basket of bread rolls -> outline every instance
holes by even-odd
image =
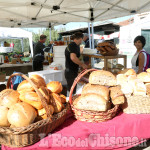
[[[10,76],[7,83],[7,89],[3,90],[0,94],[0,144],[6,145],[10,147],[23,147],[34,144],[34,143],[38,142],[41,138],[40,134],[44,134],[46,136],[65,121],[69,107],[69,106],[66,102],[66,97],[60,93],[62,92],[62,86],[60,82],[56,81],[52,81],[46,85],[45,80],[41,76],[37,75],[33,75],[29,78],[23,74],[19,73],[15,73]],[[25,79],[19,84],[17,90],[10,89],[10,85],[11,79],[16,76],[20,76]]]
[[[94,122],[103,122],[111,119],[116,116],[116,115],[119,110],[119,105],[124,103],[125,100],[123,92],[121,91],[121,87],[117,85],[116,77],[110,72],[102,70],[92,69],[88,69],[90,70],[85,70],[79,74],[77,78],[75,80],[72,86],[69,97],[69,101],[71,105],[71,107],[74,113],[75,118],[81,121]],[[89,83],[88,83],[83,87],[81,95],[77,95],[73,96],[72,95],[74,88],[76,85],[85,74],[89,73],[90,71],[91,73],[89,77]]]
[[[133,69],[125,69],[118,74],[116,78],[117,78],[117,84],[121,86],[121,89],[124,94],[126,99],[124,104],[122,106],[123,112],[127,113],[128,114],[149,114],[150,112],[150,69],[147,69],[146,72],[144,72],[137,74],[136,73]]]

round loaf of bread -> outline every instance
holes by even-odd
[[[62,94],[60,94],[60,96],[62,104],[66,103],[66,96]]]
[[[105,100],[101,95],[93,93],[87,93],[89,94],[85,94],[80,96],[74,101],[73,105],[78,109],[88,110],[95,111],[106,111],[108,108],[108,101]]]
[[[109,88],[104,86],[98,85],[93,85],[89,83],[85,85],[82,90],[82,95],[89,93],[93,93],[98,94],[100,95],[108,101],[109,101]]]
[[[50,96],[50,103],[54,108],[54,113],[58,113],[61,112],[63,105],[61,102],[61,99],[59,95],[55,93],[51,93]]]
[[[128,71],[123,74],[127,75],[125,76],[136,75],[136,73],[134,69],[128,69],[130,70],[126,70]]]
[[[43,109],[38,110],[38,115],[41,116],[45,114],[46,114],[46,112],[45,108],[41,108]],[[48,106],[50,110],[51,116],[54,112],[54,107],[52,105],[48,105]]]
[[[23,81],[18,85],[17,90],[20,94],[21,91],[27,90],[25,91],[34,91],[34,89],[30,83],[26,80]]]
[[[37,87],[40,88],[42,86],[46,87],[46,84],[44,79],[39,75],[34,74],[30,76],[30,78]]]
[[[108,86],[116,86],[117,83],[116,78],[111,72],[103,70],[99,70],[97,71],[93,71],[90,75],[89,79],[89,83],[94,84],[98,84]]]
[[[0,105],[2,105],[9,108],[15,104],[19,101],[19,93],[16,91],[12,89],[6,89],[1,92],[0,93]]]
[[[5,127],[11,126],[10,125],[10,123],[8,121],[7,116],[9,108],[8,110],[8,108],[4,106],[0,106],[0,126]]]
[[[42,109],[43,107],[41,101],[36,92],[34,92],[30,91],[32,92],[27,92],[20,94],[20,97],[19,95],[20,100],[27,103],[31,105],[35,108],[38,109]]]
[[[60,93],[61,93],[63,89],[62,84],[58,81],[52,81],[48,83],[47,86],[47,87],[51,92],[59,94]]]
[[[20,127],[29,125],[29,124],[33,123],[37,115],[37,113],[35,109],[30,105],[24,102],[20,102],[18,103],[17,103],[10,108],[7,115],[8,120],[10,123],[12,125],[16,127]]]
[[[137,78],[141,80],[143,82],[150,82],[150,73],[145,72],[141,72],[141,73],[137,75]]]

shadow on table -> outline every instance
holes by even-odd
[[[136,146],[129,149],[127,150],[150,150],[150,139],[147,140],[147,141]]]

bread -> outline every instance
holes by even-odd
[[[94,84],[98,84],[108,86],[115,86],[117,84],[115,76],[110,72],[103,70],[99,70],[97,71],[93,71],[90,75],[89,79],[89,83]]]
[[[134,95],[139,95],[146,96],[146,88],[145,84],[141,81],[137,79],[135,83],[134,90]]]
[[[19,101],[19,93],[17,91],[10,89],[6,89],[1,92],[0,93],[0,105],[1,105],[5,106],[9,108],[15,104]]]
[[[112,100],[120,96],[123,96],[124,95],[122,91],[121,90],[121,86],[118,86],[109,88],[110,90],[110,96]]]
[[[8,108],[4,106],[0,106],[0,126],[5,127],[9,127],[10,125],[10,123],[8,121],[7,116],[9,108],[8,110]]]
[[[108,103],[102,96],[98,94],[88,93],[89,94],[85,94],[80,96],[74,101],[73,105],[78,109],[84,110],[99,111],[106,111],[108,108]]]
[[[124,94],[127,96],[131,96],[132,92],[133,94],[134,88],[130,85],[128,84],[130,83],[124,83],[122,84],[121,85],[121,90],[123,93]]]
[[[150,97],[150,83],[146,83],[145,85],[146,87],[146,91],[147,95],[149,95]]]
[[[129,68],[125,68],[127,69],[122,70],[119,72],[117,73],[120,74],[124,74],[129,70],[131,69]]]
[[[8,121],[11,123],[9,124],[16,126],[14,127],[19,127],[26,126],[32,123],[33,123],[34,119],[36,118],[37,114],[36,110],[30,105],[24,102],[20,102],[18,103],[17,103],[10,108],[7,115]]]
[[[47,88],[43,86],[39,88],[39,90],[43,96],[47,101],[48,105],[49,104],[50,98],[50,90]]]
[[[137,75],[137,78],[141,80],[143,82],[150,82],[150,73],[145,72],[141,72],[141,73]]]
[[[125,101],[125,97],[123,96],[119,96],[114,99],[112,99],[112,103],[115,105],[117,105],[124,104]]]
[[[19,99],[20,97],[20,100],[27,103],[31,105],[35,108],[38,109],[42,109],[43,107],[41,101],[36,92],[26,92],[21,94],[20,93]]]
[[[59,95],[55,93],[51,93],[50,96],[50,103],[54,108],[54,113],[58,113],[61,112],[63,105],[61,102],[61,99]]]
[[[51,92],[59,94],[60,93],[61,93],[63,89],[62,84],[58,81],[52,81],[48,83],[47,86],[47,87]]]
[[[26,80],[23,81],[18,85],[17,90],[20,94],[21,91],[27,90],[28,91],[34,91],[34,89],[30,83]]]
[[[124,74],[118,74],[116,77],[117,81],[117,85],[121,85],[122,84],[127,83],[128,79],[128,77]]]
[[[148,73],[150,73],[150,68],[149,68],[145,71]]]
[[[41,108],[43,109],[38,110],[38,115],[41,116],[45,114],[46,114],[46,112],[45,108]],[[54,107],[52,105],[48,105],[48,106],[50,110],[51,116],[54,112]]]
[[[40,88],[42,86],[46,87],[46,84],[44,79],[39,75],[33,74],[35,75],[31,75],[30,78],[37,87]]]
[[[126,70],[128,71],[123,74],[127,75],[125,76],[136,75],[136,73],[134,69],[128,69],[130,70]]]
[[[62,94],[60,94],[61,102],[62,104],[66,103],[66,96]]]
[[[89,93],[93,93],[98,94],[100,95],[108,101],[109,101],[109,91],[108,87],[103,86],[99,85],[93,85],[89,83],[85,85],[82,90],[82,95]]]

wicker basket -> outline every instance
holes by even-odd
[[[46,110],[46,113],[48,118],[31,124],[27,126],[14,128],[4,127],[0,127],[0,144],[2,144],[11,147],[23,147],[31,145],[37,142],[41,139],[40,134],[45,134],[45,136],[47,135],[64,122],[66,118],[68,110],[70,109],[69,104],[66,105],[65,109],[64,109],[59,113],[52,116],[50,115],[50,111],[48,107],[47,103],[45,99],[40,92],[36,86],[28,77],[24,75],[19,73],[14,73],[16,74],[12,74],[8,80],[7,84],[7,88],[9,88],[11,78],[17,75],[18,76],[20,76],[24,78],[33,86],[41,101],[43,106]]]
[[[122,106],[123,112],[129,114],[150,114],[150,97],[148,96],[140,96],[136,95],[134,96],[126,97],[126,101]]]
[[[74,113],[74,115],[77,120],[91,122],[103,122],[111,119],[116,116],[116,115],[119,110],[119,105],[117,105],[113,106],[113,108],[109,110],[104,112],[98,111],[83,110],[75,108],[73,104],[73,100],[74,100],[79,96],[77,95],[72,97],[73,92],[74,88],[79,81],[83,76],[89,72],[93,71],[97,71],[97,69],[88,69],[90,70],[85,70],[81,72],[75,80],[71,88],[69,97],[69,101],[71,105],[71,107]]]

